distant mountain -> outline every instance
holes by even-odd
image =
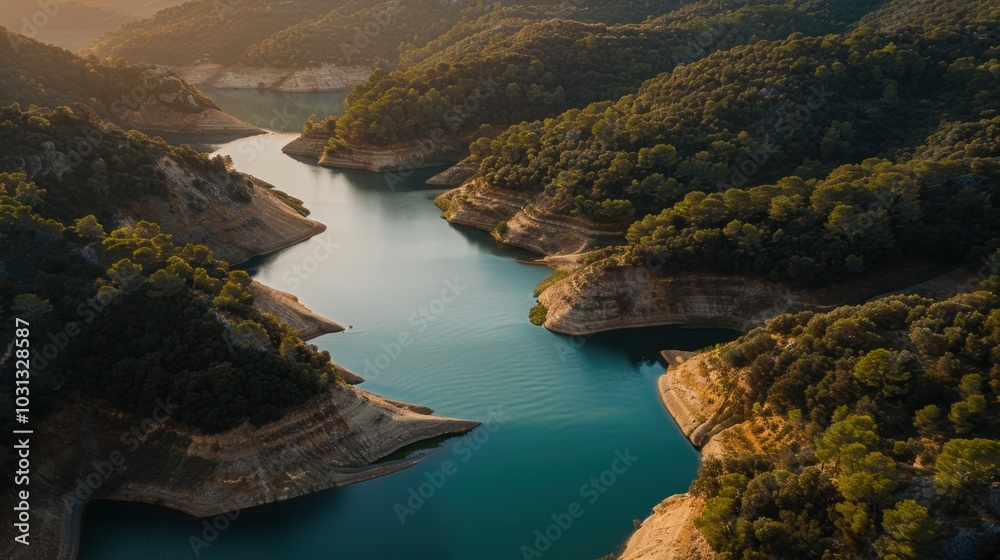
[[[124,23],[148,16],[161,9],[182,3],[184,0],[156,0],[132,2],[125,0],[95,0],[79,1],[75,0],[44,2],[36,0],[5,0],[0,7],[0,24],[24,35],[74,51],[89,45],[107,31],[117,28]]]
[[[65,50],[4,29],[0,27],[0,106],[17,102],[26,108],[31,105],[53,108],[62,105],[81,103],[90,107],[101,117],[124,127],[163,132],[212,132],[246,134],[256,132],[255,128],[223,113],[215,104],[196,89],[163,68],[147,66],[103,63],[94,58],[83,59]]]
[[[449,31],[458,21],[470,22],[489,11],[516,4],[537,7],[540,18],[562,17],[592,21],[640,21],[647,16],[664,13],[678,4],[678,0],[640,0],[624,6],[608,0],[569,2],[554,0],[505,1],[493,3],[465,0],[419,0],[403,2],[399,0],[309,0],[277,3],[263,0],[244,0],[236,4],[211,0],[194,0],[177,7],[162,11],[147,19],[126,24],[106,34],[89,49],[100,57],[122,56],[134,62],[180,65],[208,62],[223,64],[243,63],[257,66],[302,67],[325,63],[395,65],[401,50],[422,45]]]

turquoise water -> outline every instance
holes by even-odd
[[[304,201],[315,219],[330,226],[326,234],[249,264],[249,269],[259,281],[296,294],[304,304],[352,329],[314,340],[341,364],[368,378],[362,389],[434,408],[439,414],[483,421],[489,426],[443,444],[414,468],[372,481],[287,502],[239,512],[210,543],[204,521],[159,508],[103,502],[90,507],[84,517],[81,559],[267,559],[420,560],[549,558],[590,560],[614,552],[657,502],[671,494],[687,490],[700,459],[664,411],[654,385],[663,368],[655,359],[660,348],[694,349],[732,338],[733,332],[659,328],[569,339],[528,324],[532,290],[549,270],[517,262],[530,254],[500,247],[487,235],[453,227],[441,219],[432,199],[439,192],[422,186],[428,171],[391,190],[380,174],[322,169],[279,153],[293,135],[274,134],[238,140],[218,147],[218,152],[232,156],[238,169],[254,174]],[[190,537],[202,538],[207,547],[192,548]]]

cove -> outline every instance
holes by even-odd
[[[579,339],[555,335],[527,322],[534,287],[550,270],[517,262],[533,255],[499,246],[486,234],[454,228],[441,219],[432,201],[438,192],[422,184],[434,171],[419,172],[391,189],[381,174],[323,169],[280,153],[294,134],[273,133],[214,146],[215,151],[232,157],[238,169],[257,176],[300,199],[329,230],[313,239],[245,265],[260,282],[293,293],[312,310],[353,328],[312,341],[341,364],[368,379],[360,388],[391,398],[426,405],[443,415],[480,420],[484,428],[415,452],[427,456],[415,468],[353,486],[234,513],[222,519],[200,520],[157,507],[103,502],[89,507],[84,517],[80,559],[353,559],[593,559],[613,552],[662,498],[688,489],[700,460],[666,413],[655,392],[655,381],[663,370],[657,351],[668,348],[692,350],[735,338],[731,331],[661,328],[616,332]]]

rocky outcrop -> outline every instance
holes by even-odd
[[[717,434],[734,423],[736,419],[724,408],[727,396],[718,392],[719,385],[706,354],[675,351],[665,351],[661,354],[668,365],[667,371],[658,379],[658,388],[661,400],[684,435],[696,448],[701,449]]]
[[[342,148],[333,153],[326,153],[318,160],[319,166],[338,169],[356,169],[384,173],[406,171],[437,166],[458,161],[466,155],[466,144],[456,141],[450,141],[442,144],[437,144],[418,142],[408,142],[385,147],[368,145],[353,145],[347,148]]]
[[[323,157],[325,148],[327,147],[328,138],[320,136],[308,136],[302,135],[297,138],[282,148],[282,152],[288,155],[304,157],[313,159],[317,161]]]
[[[124,121],[128,127],[152,133],[209,134],[239,136],[248,136],[262,133],[262,130],[217,109],[211,108],[203,109],[196,112],[179,111],[168,106],[157,103],[147,103],[134,110],[128,111]]]
[[[164,418],[172,404],[168,399],[146,419],[94,406],[93,401],[79,398],[55,411],[31,434],[32,456],[30,547],[13,543],[13,525],[6,522],[0,532],[2,557],[14,559],[71,559],[76,555],[81,516],[85,505],[96,498],[145,503],[167,507],[198,517],[211,517],[258,505],[285,500],[378,477],[414,465],[415,459],[379,461],[415,443],[476,428],[478,423],[417,413],[398,404],[344,385],[335,385],[326,393],[285,414],[283,418],[259,428],[245,425],[217,435],[206,435]],[[4,491],[4,503],[14,503],[13,496]]]
[[[241,65],[227,66],[210,63],[172,68],[174,72],[190,83],[224,89],[258,89],[297,93],[346,91],[366,81],[373,69],[366,66],[338,66],[331,64],[325,64],[316,67],[291,69],[273,68],[258,68]]]
[[[452,163],[462,160],[467,154],[468,138],[441,137],[382,146],[358,143],[339,148],[333,153],[326,153],[327,139],[313,136],[302,136],[283,147],[283,153],[316,159],[319,165],[323,167],[339,169],[356,169],[383,173],[396,172],[405,172]],[[405,180],[401,175],[397,181]]]
[[[682,432],[695,447],[702,449],[703,459],[722,454],[721,446],[713,445],[713,438],[737,421],[725,409],[726,395],[720,393],[718,380],[711,364],[710,354],[675,351],[663,351],[662,356],[668,367],[657,383],[662,402]],[[689,494],[680,494],[669,497],[654,508],[652,513],[628,540],[619,560],[711,560],[716,556],[692,521],[700,514],[703,501]]]
[[[298,331],[299,337],[303,340],[310,340],[326,334],[342,332],[346,329],[337,323],[315,313],[299,302],[298,298],[289,293],[278,290],[254,281],[248,289],[254,298],[254,306],[263,311],[274,315],[280,320]]]
[[[110,104],[111,118],[119,125],[152,133],[214,134],[240,136],[259,134],[263,131],[222,111],[214,102],[204,96],[192,86],[165,68],[160,67],[143,74],[143,80],[126,95]]]
[[[426,181],[427,185],[445,188],[455,188],[460,186],[472,178],[478,170],[478,164],[469,158],[467,158]]]
[[[621,226],[614,224],[604,224],[578,217],[571,216],[554,205],[550,198],[533,192],[515,191],[490,187],[480,179],[474,179],[460,188],[441,195],[435,202],[443,209],[443,215],[450,223],[490,232],[500,241],[509,245],[548,255],[579,253],[602,246],[621,244],[624,240],[624,232]]]
[[[159,224],[164,231],[173,235],[176,242],[205,244],[212,249],[215,257],[233,263],[240,263],[252,257],[272,252],[307,239],[324,231],[324,225],[304,217],[270,193],[263,183],[247,175],[220,174],[216,175],[201,174],[165,155],[158,166],[167,176],[171,188],[163,195],[146,195],[123,212],[122,223],[146,220]]]
[[[654,508],[652,513],[641,525],[628,541],[619,560],[711,560],[716,556],[694,524],[692,520],[699,515],[702,505],[701,500],[688,494],[680,494],[669,497]]]
[[[914,260],[900,263],[890,270],[859,274],[841,281],[832,282],[819,289],[796,288],[783,283],[755,277],[704,272],[672,273],[625,265],[605,260],[586,266],[571,276],[553,285],[540,295],[539,302],[548,309],[544,327],[556,332],[572,335],[583,335],[618,329],[662,325],[681,325],[689,327],[717,327],[745,331],[778,314],[806,310],[826,310],[838,305],[861,303],[878,295],[906,288],[930,279],[942,279],[950,275],[940,276],[949,269],[935,263]]]

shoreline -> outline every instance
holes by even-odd
[[[700,511],[701,501],[688,492],[671,495],[658,503],[619,549],[616,557],[620,560],[711,560],[714,554],[692,521]],[[703,426],[709,425],[717,418],[722,406],[709,419],[700,422],[692,412],[699,403],[696,387],[683,383],[681,369],[692,369],[700,372],[699,358],[706,353],[665,350],[660,353],[667,365],[664,372],[657,378],[656,389],[661,403],[671,419],[695,450],[699,452],[702,460],[718,456],[722,451],[716,446],[708,446],[715,433],[707,433],[704,440],[695,436]],[[691,483],[697,479],[697,474]]]
[[[380,173],[399,173],[396,182],[404,181],[402,174],[408,174],[416,170],[456,164],[467,158],[469,137],[436,137],[397,143],[385,146],[363,143],[356,143],[348,147],[338,149],[336,153],[326,153],[326,147],[329,139],[318,136],[305,136],[300,134],[282,148],[282,152],[287,155],[308,158],[316,161],[309,163],[325,168],[359,170]]]
[[[79,558],[86,507],[97,501],[138,503],[177,511],[200,520],[235,511],[288,500],[375,479],[414,466],[424,458],[420,456],[381,462],[387,457],[410,446],[441,437],[455,437],[480,427],[481,422],[431,415],[427,408],[391,400],[338,383],[331,390],[287,412],[281,419],[257,428],[245,424],[218,434],[205,435],[172,421],[151,429],[150,442],[125,456],[128,460],[87,497],[76,499],[78,489],[67,488],[90,470],[84,466],[72,468],[58,479],[49,479],[36,509],[39,529],[50,538],[34,543],[31,551],[7,550],[16,558]],[[59,435],[72,426],[83,426],[99,448],[118,448],[113,436],[134,417],[105,408],[92,409],[78,402],[71,405],[45,426],[50,445],[58,445]],[[57,459],[41,468],[64,471]],[[145,465],[161,464],[163,472],[151,471]],[[386,424],[378,431],[373,431],[371,421]],[[177,481],[191,479],[191,486]],[[179,475],[178,469],[193,471]]]
[[[365,83],[374,69],[366,66],[338,66],[327,63],[305,68],[279,68],[246,66],[241,64],[225,65],[214,63],[204,63],[170,67],[171,71],[185,81],[196,86],[204,85],[218,89],[260,91],[270,91],[284,93],[328,93],[349,91],[357,85]]]

